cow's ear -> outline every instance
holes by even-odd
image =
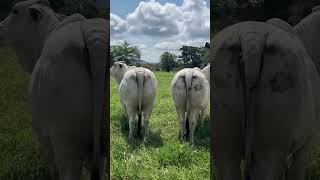
[[[42,18],[42,14],[41,7],[40,7],[36,5],[34,6],[29,7],[29,12],[30,16],[34,21],[38,21]]]

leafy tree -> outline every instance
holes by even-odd
[[[179,57],[179,60],[184,67],[201,67],[202,62],[202,58],[201,49],[197,47],[189,46],[183,46],[180,48],[181,54]]]
[[[161,54],[160,58],[161,68],[167,71],[167,72],[172,71],[175,66],[177,57],[173,54],[168,52],[163,52],[165,53]]]
[[[57,8],[57,12],[64,14],[69,15],[76,13],[79,13],[88,18],[94,18],[98,16],[98,11],[97,9],[95,0],[64,0],[64,2],[60,4],[61,6]]]
[[[130,44],[126,41],[124,41],[121,45],[111,46],[111,64],[112,64],[117,61],[124,61],[129,65],[136,65],[139,63],[141,56],[141,52],[138,48],[137,46],[130,46]]]
[[[201,47],[203,48],[200,48],[201,54],[202,63],[202,67],[206,66],[209,62],[209,49],[205,47]]]

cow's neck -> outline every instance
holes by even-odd
[[[46,20],[42,23],[40,29],[39,27],[39,32],[37,37],[35,37],[33,41],[29,42],[24,41],[18,42],[17,43],[13,45],[18,57],[20,63],[23,67],[24,70],[30,73],[32,73],[33,70],[38,60],[41,55],[42,50],[47,39],[50,34],[54,29],[57,25],[59,21],[55,16],[48,16]]]
[[[318,35],[320,31],[320,16],[317,12],[317,14],[312,14],[303,19],[300,23],[293,27],[302,41],[303,42],[307,52],[312,59],[319,73],[320,73],[320,49],[319,51],[320,43],[320,39]]]

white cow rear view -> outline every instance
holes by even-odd
[[[181,136],[181,140],[184,140],[184,136],[188,139],[189,136],[192,144],[194,144],[194,130],[196,126],[197,120],[205,114],[208,108],[209,100],[209,84],[204,74],[199,68],[187,68],[178,72],[175,76],[172,82],[172,94],[176,109],[180,120]]]
[[[119,85],[120,96],[120,100],[124,110],[127,115],[129,119],[129,139],[133,139],[133,125],[136,115],[138,115],[138,135],[140,135],[142,114],[143,112],[144,137],[145,141],[149,134],[149,121],[153,107],[156,96],[157,86],[157,81],[153,72],[148,69],[140,67],[130,66],[132,67],[127,66],[124,62],[116,62],[110,69],[111,76],[113,76],[116,80]]]

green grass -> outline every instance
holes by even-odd
[[[48,172],[45,164],[39,154],[37,142],[35,134],[33,132],[31,124],[31,115],[28,110],[27,101],[27,95],[28,75],[24,73],[16,61],[16,58],[13,53],[6,49],[0,49],[0,180],[16,180],[25,179],[29,180],[38,179],[47,179]]]
[[[133,142],[128,142],[128,121],[124,114],[123,110],[120,104],[118,90],[118,86],[114,80],[111,81],[110,93],[110,106],[111,116],[110,123],[111,131],[110,135],[111,143],[111,175],[112,179],[144,179],[148,180],[157,179],[179,179],[183,180],[190,179],[210,179],[210,152],[209,127],[209,117],[207,116],[204,128],[197,127],[195,134],[195,146],[193,147],[187,143],[180,143],[179,136],[179,123],[177,114],[173,102],[171,94],[171,89],[170,85],[174,75],[173,73],[157,72],[155,73],[158,83],[157,97],[150,121],[150,137],[147,142],[143,142],[143,140],[136,137]]]

